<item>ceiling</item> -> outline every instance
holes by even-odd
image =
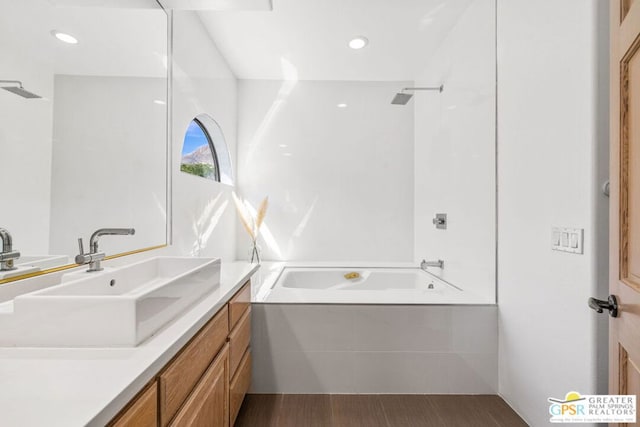
[[[463,13],[474,0],[273,0],[273,11],[199,11],[203,23],[238,78],[248,79],[352,80],[385,81],[414,80]],[[346,44],[357,35],[367,36],[370,45],[360,50],[352,50]]]
[[[271,0],[159,0],[165,9],[192,10],[272,10],[272,5]],[[101,0],[92,0],[96,2]]]
[[[131,0],[130,8],[121,8],[123,0],[0,0],[3,12],[0,16],[0,48],[3,52],[51,67],[56,74],[115,76],[166,77],[167,45],[167,18],[165,13],[154,0]],[[58,30],[74,35],[80,42],[76,45],[70,45],[60,42],[51,35],[51,30]],[[18,78],[4,75],[0,78]]]

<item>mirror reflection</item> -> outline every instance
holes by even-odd
[[[82,237],[88,242],[90,235],[100,228],[133,228],[136,234],[101,238],[100,251],[111,255],[166,243],[167,15],[155,1],[120,1],[102,2],[100,7],[92,6],[92,2],[72,0],[28,0],[17,2],[2,0],[3,12],[0,16],[0,48],[3,52],[3,65],[0,74],[0,135],[0,180],[4,183],[0,214],[2,246],[0,279],[72,263],[79,251],[77,238]]]

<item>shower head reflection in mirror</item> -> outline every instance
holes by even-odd
[[[0,80],[0,84],[13,84],[18,86],[1,86],[3,89],[13,93],[27,99],[38,99],[42,97],[26,90],[24,88],[21,81],[15,80]]]

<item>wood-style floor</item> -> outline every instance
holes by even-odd
[[[499,396],[491,395],[276,395],[272,394],[250,395],[246,396],[235,424],[236,427],[343,427],[428,427],[437,426],[518,427],[527,425]]]

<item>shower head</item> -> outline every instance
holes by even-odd
[[[417,91],[422,90],[443,92],[443,84],[438,87],[421,87],[407,88],[403,88],[401,92],[396,94],[392,100],[390,104],[399,105],[406,105],[414,95],[412,94],[403,93],[406,91]]]
[[[413,96],[413,94],[401,93],[397,93],[394,97],[391,102],[391,104],[400,105],[406,105]]]
[[[2,87],[2,89],[4,89],[8,91],[28,99],[42,98],[38,95],[28,91],[21,87]]]
[[[2,90],[3,89],[28,99],[32,99],[41,98],[41,96],[28,91],[23,88],[21,81],[11,80],[0,80],[0,83],[10,83],[19,85],[17,86],[2,86]]]

